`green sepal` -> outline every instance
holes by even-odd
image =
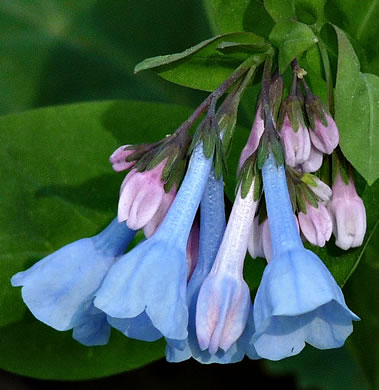
[[[258,169],[262,169],[263,166],[269,154],[269,149],[268,145],[269,143],[268,137],[266,132],[262,135],[258,149],[257,159],[257,163]]]
[[[307,185],[311,187],[317,187],[317,182],[316,184],[315,178],[316,176],[310,173],[304,173],[301,178],[301,181]]]
[[[202,137],[203,145],[203,151],[206,158],[209,159],[213,154],[215,149],[216,141],[216,140],[218,136],[213,128],[211,128],[207,130],[209,131],[203,131]]]
[[[315,193],[312,190],[308,185],[304,184],[305,185],[301,185],[301,190],[302,190],[304,195],[304,199],[315,208],[318,208],[318,202],[319,200]]]
[[[253,199],[254,201],[258,201],[260,199],[262,192],[263,188],[263,184],[262,177],[260,172],[257,172],[255,176],[254,187],[253,191],[254,191],[253,195]]]
[[[172,188],[174,184],[176,184],[178,189],[179,188],[181,181],[182,181],[186,171],[187,161],[186,157],[185,159],[179,159],[176,160],[176,164],[172,167],[170,176],[164,186],[164,189],[166,193],[170,191]]]
[[[296,196],[296,200],[297,210],[306,214],[307,210],[306,200],[304,196],[304,194],[301,188],[301,186],[295,186]]]
[[[168,155],[168,159],[165,165],[164,169],[162,173],[162,180],[165,181],[167,180],[170,175],[171,171],[175,166],[177,162],[177,159],[180,158],[180,150],[179,150],[176,148],[172,148],[173,150],[173,152]]]
[[[274,121],[276,121],[278,116],[279,111],[281,106],[283,94],[283,81],[282,77],[279,76],[271,82],[270,87],[269,93],[270,107]]]
[[[253,180],[256,175],[255,162],[255,154],[254,154],[248,158],[245,162],[241,170],[241,185],[240,183],[241,189],[241,198],[243,199],[246,197],[250,190]]]
[[[273,154],[278,165],[283,165],[285,161],[283,148],[281,143],[279,139],[275,136],[272,136],[270,140],[270,146]]]
[[[159,164],[165,159],[168,158],[168,160],[173,159],[171,158],[176,157],[179,151],[173,146],[166,146],[168,147],[162,146],[159,151],[155,152],[155,156],[151,158],[145,169],[146,170],[150,170],[157,166]]]
[[[341,152],[335,151],[332,154],[332,182],[333,184],[336,180],[338,172],[339,173],[343,181],[346,185],[348,185],[350,180],[349,173],[349,168],[347,160],[343,157]]]
[[[307,92],[305,100],[305,107],[307,115],[308,120],[310,124],[311,129],[315,130],[315,121],[316,117],[326,128],[328,125],[328,121],[326,115],[328,112],[326,108],[319,98]]]
[[[216,140],[215,147],[214,166],[216,177],[219,181],[223,175],[226,176],[228,175],[228,170],[227,163],[223,147],[223,143],[219,137],[217,137]]]
[[[288,170],[286,170],[287,185],[291,202],[292,204],[293,209],[296,210],[297,201],[295,200],[297,199],[296,192],[296,186],[290,175],[288,174]]]

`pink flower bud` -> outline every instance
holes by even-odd
[[[318,207],[316,208],[311,205],[307,202],[307,213],[300,212],[298,215],[299,224],[302,232],[305,237],[311,244],[316,246],[323,247],[330,238],[332,233],[332,226],[333,226],[331,217],[326,207],[322,203],[318,203]]]
[[[285,147],[285,153],[286,163],[291,166],[294,167],[305,162],[309,158],[311,146],[308,129],[302,125],[299,120],[299,126],[297,131],[295,132],[292,126],[287,114],[286,114],[284,118],[283,124],[280,133],[283,142]]]
[[[321,166],[323,161],[323,153],[319,151],[319,150],[312,146],[311,145],[310,153],[308,159],[302,164],[302,168],[303,172],[315,172],[320,169]],[[312,131],[309,132],[312,133]]]
[[[314,194],[318,197],[321,202],[325,205],[329,202],[332,196],[332,189],[325,183],[317,177],[313,175],[306,175],[304,176],[309,176],[309,180],[305,179],[306,180],[302,180],[307,184]]]
[[[315,127],[310,133],[311,140],[313,145],[320,151],[324,153],[331,154],[337,146],[339,142],[339,134],[338,129],[335,122],[332,117],[328,114],[326,114],[326,118],[328,122],[327,128],[324,126],[320,120],[316,116],[315,121]]]
[[[337,177],[332,187],[333,195],[328,207],[333,219],[333,233],[336,238],[335,244],[342,249],[346,250],[352,247],[357,247],[362,244],[366,230],[366,214],[365,207],[362,200],[358,195],[355,188],[353,179],[349,178],[349,183],[345,184],[339,173]]]
[[[127,175],[122,184],[118,207],[118,218],[119,222],[126,221],[129,228],[134,230],[138,230],[147,224],[154,216],[157,212],[165,194],[163,181],[161,179],[162,173],[166,163],[166,159],[151,170],[140,172],[134,169]]]
[[[126,162],[125,159],[130,155],[136,151],[132,149],[126,149],[131,145],[123,145],[116,149],[110,157],[109,160],[112,165],[112,168],[117,172],[123,171],[128,169],[135,165],[135,161],[130,162]]]
[[[143,228],[144,232],[146,238],[150,238],[154,234],[165,217],[171,205],[175,198],[177,192],[175,184],[168,193],[165,192],[162,198],[161,202],[157,211],[151,219],[147,223]]]
[[[247,159],[256,151],[259,145],[260,139],[264,131],[264,121],[261,115],[261,103],[258,107],[255,118],[247,143],[243,149],[240,158],[239,162],[238,173],[242,167]]]

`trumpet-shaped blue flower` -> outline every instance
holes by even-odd
[[[82,239],[67,245],[41,260],[25,271],[15,274],[11,280],[12,286],[22,286],[22,296],[25,303],[36,318],[48,325],[58,330],[63,331],[74,328],[73,337],[80,342],[86,345],[92,345],[107,344],[110,332],[110,328],[106,320],[106,316],[93,306],[94,295],[109,269],[118,257],[123,254],[136,233],[114,219],[106,229],[94,237]]]
[[[273,360],[277,360],[297,354],[304,348],[306,342],[317,348],[322,349],[341,347],[352,331],[352,320],[360,320],[357,316],[348,309],[341,290],[324,264],[314,253],[304,248],[293,216],[293,212],[287,188],[285,170],[283,164],[278,166],[271,152],[263,167],[262,171],[267,210],[271,235],[273,258],[266,268],[256,295],[254,307],[254,319],[256,331],[252,341],[259,356]]]
[[[204,156],[201,143],[195,149],[191,157],[187,172],[176,197],[165,218],[155,234],[120,259],[110,270],[96,295],[94,305],[112,317],[120,319],[133,319],[144,313],[158,331],[169,340],[184,340],[187,336],[188,310],[186,302],[187,276],[186,248],[189,234],[208,178],[212,163],[212,158],[208,159]]]
[[[200,362],[205,364],[214,363],[219,363],[224,364],[237,362],[243,359],[246,347],[253,331],[248,325],[245,332],[230,346],[226,352],[220,349],[213,353],[207,348],[201,349],[198,340],[196,326],[196,313],[200,288],[210,272],[223,237],[225,226],[224,191],[224,187],[222,179],[218,180],[212,170],[208,180],[201,203],[201,216],[199,257],[197,265],[191,278],[188,285],[187,296],[187,302],[189,310],[188,337],[180,348],[176,348],[168,345],[166,349],[166,357],[169,362],[179,362],[193,357]],[[250,324],[253,325],[252,316],[252,310],[250,310],[251,315]]]

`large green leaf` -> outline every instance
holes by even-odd
[[[146,103],[109,101],[99,103],[70,105],[36,110],[15,115],[0,117],[0,242],[0,367],[23,375],[54,379],[79,379],[101,377],[136,368],[162,356],[164,352],[162,343],[152,344],[129,340],[113,331],[109,346],[87,348],[72,340],[69,332],[58,332],[40,323],[29,313],[21,298],[20,289],[10,287],[10,277],[17,272],[30,267],[33,263],[67,243],[96,233],[115,216],[120,183],[125,175],[113,173],[107,158],[116,147],[122,144],[155,141],[171,132],[190,114],[189,109],[179,106]]]
[[[284,72],[291,61],[304,52],[309,49],[319,41],[310,27],[303,23],[290,21],[283,21],[285,22],[280,22],[275,25],[270,35],[270,42],[279,49],[279,66],[280,74]]]
[[[218,34],[225,33],[230,33],[238,31],[250,31],[267,38],[273,26],[272,20],[265,9],[262,1],[258,0],[202,0],[205,8],[213,31]]]
[[[335,92],[335,118],[340,131],[340,145],[346,157],[359,172],[368,182],[371,185],[379,176],[379,84],[379,77],[371,74],[361,73],[359,61],[348,39],[343,31],[337,27],[335,27],[338,39],[338,61],[337,78]]]
[[[212,91],[218,87],[238,66],[254,52],[264,52],[270,47],[262,38],[252,33],[244,32],[235,32],[237,33],[222,34],[202,42],[180,53],[155,57],[146,59],[137,65],[135,69],[135,73],[150,69],[155,71],[162,77],[177,84],[201,90]],[[231,51],[232,47],[236,50]]]

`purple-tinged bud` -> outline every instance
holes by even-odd
[[[316,246],[323,247],[330,238],[332,233],[332,226],[333,226],[331,217],[326,207],[322,203],[318,203],[318,207],[316,208],[311,205],[312,204],[307,203],[307,212],[305,213],[301,212],[298,214],[298,218],[301,231],[305,237],[311,244]]]
[[[164,187],[164,183],[161,178],[166,163],[166,159],[152,169],[139,173],[135,168],[127,175],[122,184],[118,207],[118,218],[119,222],[126,221],[127,225],[130,229],[137,230],[146,225],[154,216],[158,210],[165,193]]]
[[[356,191],[353,179],[350,176],[348,184],[345,183],[338,172],[338,174],[332,188],[333,192],[332,198],[328,205],[328,207],[333,219],[333,233],[336,238],[335,244],[339,247],[345,250],[353,247],[357,247],[362,244],[366,230],[366,214],[365,207],[362,200],[358,195]]]
[[[311,145],[310,153],[308,159],[302,164],[302,168],[303,172],[312,173],[310,172],[315,172],[320,169],[321,166],[323,161],[323,153]],[[309,132],[312,133],[312,131]]]
[[[255,118],[247,143],[243,149],[240,158],[239,162],[238,173],[242,167],[247,159],[256,151],[259,145],[260,139],[264,131],[264,121],[262,117],[261,104],[258,107]]]
[[[161,202],[157,211],[147,224],[143,228],[144,233],[146,238],[150,238],[155,232],[158,228],[165,217],[171,205],[174,200],[177,193],[176,185],[174,185],[171,190],[167,193],[165,192],[162,198]]]
[[[325,183],[317,177],[313,175],[309,174],[304,174],[302,178],[302,181],[309,186],[309,187],[312,191],[325,206],[330,200],[332,196],[332,189]]]
[[[129,162],[126,161],[126,158],[130,155],[134,153],[136,151],[133,149],[127,149],[132,145],[123,145],[116,149],[110,157],[109,160],[112,165],[112,167],[116,172],[120,172],[129,169],[135,165],[135,161]]]
[[[335,122],[329,113],[325,113],[325,117],[327,121],[327,126],[324,125],[320,119],[316,117],[314,123],[314,127],[310,133],[311,140],[313,145],[320,151],[324,153],[331,154],[337,146],[339,142],[339,134],[338,129]]]
[[[280,133],[280,135],[284,144],[286,163],[291,166],[294,167],[305,162],[309,158],[311,146],[308,129],[299,121],[297,131],[294,130],[287,114],[286,114],[284,118],[283,124]]]
[[[264,254],[262,235],[263,233],[263,224],[259,224],[259,218],[258,216],[254,218],[249,236],[248,247],[248,251],[251,257],[254,259],[258,257],[265,257]]]

